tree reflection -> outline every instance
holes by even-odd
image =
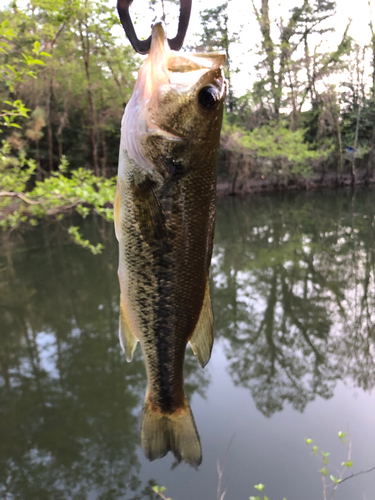
[[[93,256],[89,252],[66,242],[62,228],[44,226],[24,235],[24,241],[2,243],[0,255],[0,497],[12,499],[118,498],[141,499],[153,498],[151,488],[139,481],[139,422],[146,384],[143,360],[139,348],[132,363],[126,363],[120,350],[117,336],[118,316],[117,246],[111,224],[97,227],[94,219],[83,228],[90,239],[105,238],[106,249],[101,256]],[[317,396],[331,398],[338,379],[350,379],[357,386],[369,391],[375,384],[375,256],[373,191],[344,192],[330,192],[223,200],[218,204],[217,225],[212,270],[216,336],[224,341],[231,376],[235,384],[249,388],[259,410],[267,416],[281,410],[286,402],[301,411]],[[185,365],[186,391],[190,396],[196,391],[204,396],[208,379],[188,348]]]
[[[117,274],[117,249],[111,224],[99,228],[106,241],[106,249],[100,257],[66,242],[62,228],[45,226],[25,235],[23,243],[3,242],[0,255],[0,443],[0,496],[6,498],[38,499],[92,498],[115,499],[120,498],[143,499],[156,497],[149,485],[140,484],[138,449],[140,438],[140,417],[146,385],[144,365],[139,348],[132,363],[127,364],[118,343],[118,312],[119,296]],[[186,382],[188,396],[198,389],[203,395],[209,380],[189,352],[186,364]],[[100,234],[94,224],[87,223],[86,230],[93,241]]]
[[[356,195],[344,192],[336,192],[278,196],[274,197],[230,200],[218,206],[217,230],[213,270],[216,332],[227,339],[226,353],[230,362],[230,373],[235,384],[249,388],[259,410],[268,416],[282,409],[285,401],[302,412],[308,402],[318,395],[324,398],[331,398],[337,379],[350,377],[357,386],[368,389],[375,385],[375,350],[374,223],[373,192],[361,191]]]

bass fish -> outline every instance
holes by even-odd
[[[141,345],[145,361],[147,377],[147,389],[143,411],[141,441],[146,457],[151,460],[163,457],[171,450],[178,461],[183,460],[194,466],[200,465],[202,457],[200,442],[191,410],[184,393],[183,380],[183,369],[186,346],[188,341],[203,368],[209,361],[213,342],[213,319],[209,286],[209,269],[212,252],[215,216],[216,167],[226,87],[223,69],[225,55],[221,53],[181,55],[169,48],[163,26],[159,23],[153,26],[150,52],[139,72],[133,95],[126,107],[122,121],[118,179],[115,201],[115,229],[119,247],[120,319],[119,338],[127,359],[131,362],[138,340]]]

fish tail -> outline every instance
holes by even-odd
[[[194,467],[199,466],[202,460],[201,446],[199,437],[192,412],[188,403],[185,398],[184,406],[172,413],[161,412],[146,399],[143,409],[143,415],[141,435],[142,446],[146,456],[150,461],[163,457],[171,450],[178,462],[182,460]]]

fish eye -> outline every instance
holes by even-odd
[[[206,110],[210,110],[216,107],[220,99],[220,94],[217,88],[213,86],[206,86],[201,89],[198,94],[198,102],[201,107]]]

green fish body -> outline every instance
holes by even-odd
[[[141,439],[146,456],[151,460],[164,456],[169,450],[178,458],[196,466],[201,462],[201,448],[193,417],[184,393],[183,382],[183,369],[186,346],[188,341],[202,366],[209,361],[213,340],[213,320],[209,287],[209,269],[212,251],[215,215],[216,166],[225,92],[225,81],[223,71],[224,58],[222,54],[182,56],[170,50],[161,24],[156,24],[153,29],[150,53],[140,71],[133,95],[126,108],[122,123],[118,181],[115,203],[115,226],[119,247],[119,266],[118,273],[121,292],[120,315],[120,341],[129,362],[139,340],[145,359],[148,385],[143,412]]]

